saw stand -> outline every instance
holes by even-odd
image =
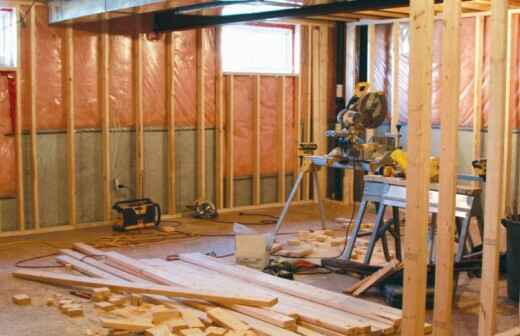
[[[278,219],[274,230],[271,235],[268,247],[271,248],[280,229],[284,222],[291,204],[306,173],[309,173],[314,186],[314,191],[316,195],[318,206],[319,207],[321,224],[322,229],[326,229],[325,210],[319,183],[318,172],[322,167],[327,167],[349,169],[353,167],[351,165],[343,164],[337,162],[325,155],[326,156],[307,156],[303,157],[303,164],[285,204],[281,214]]]

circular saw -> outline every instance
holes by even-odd
[[[380,126],[385,120],[388,112],[386,98],[383,92],[370,92],[359,98],[358,105],[358,110],[360,122],[362,126],[368,129],[374,129]]]

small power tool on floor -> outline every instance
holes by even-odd
[[[160,205],[148,198],[136,199],[120,201],[115,203],[112,208],[122,216],[120,217],[113,226],[114,231],[122,232],[139,229],[155,227],[159,227],[161,218],[161,210]]]

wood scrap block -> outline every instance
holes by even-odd
[[[181,312],[182,318],[186,323],[189,328],[204,328],[204,325],[199,319],[193,311],[186,309],[182,309]]]
[[[94,305],[96,309],[97,308],[107,312],[111,311],[115,309],[115,307],[112,303],[106,302],[99,302]]]
[[[315,234],[314,239],[319,242],[324,242],[328,240],[329,238],[325,235],[321,235],[322,234],[318,235],[316,235]]]
[[[185,336],[206,336],[206,334],[199,328],[187,328],[189,329],[184,329],[180,331],[180,335]]]
[[[148,329],[154,328],[154,325],[150,322],[143,320],[131,319],[133,320],[127,319],[122,319],[102,318],[101,321],[102,326],[105,328],[120,330],[136,332],[144,332]]]
[[[325,230],[320,230],[316,231],[316,235],[323,236],[327,236],[331,237],[334,236],[334,231],[330,229],[323,229]]]
[[[66,306],[66,308],[64,310],[64,314],[70,317],[78,317],[83,316],[83,308],[79,305],[69,305],[71,306]]]
[[[290,257],[297,258],[303,258],[313,253],[313,248],[311,247],[304,247],[306,248],[301,248],[289,251],[290,250],[283,250],[278,252],[277,255],[280,256]]]
[[[310,231],[298,231],[297,234],[297,238],[300,240],[308,240],[311,236],[312,235]]]
[[[358,296],[360,295],[373,286],[379,283],[393,274],[397,272],[402,269],[402,263],[397,260],[398,259],[393,259],[386,265],[382,268],[376,272],[367,277],[368,278],[363,279],[363,283],[351,294],[354,296]]]
[[[182,319],[171,319],[166,321],[165,322],[164,320],[163,325],[165,325],[171,330],[175,332],[177,332],[181,330],[186,329],[188,328],[188,324]]]
[[[275,253],[283,249],[283,245],[279,243],[273,243],[272,247],[271,248],[271,253]]]
[[[165,310],[153,312],[152,315],[152,323],[155,324],[159,324],[165,321],[175,318],[177,319],[182,317],[181,313],[179,311],[172,309],[165,309]]]
[[[251,329],[248,325],[244,323],[234,315],[228,311],[221,308],[212,308],[207,311],[208,316],[209,316],[218,323],[225,327],[235,331],[241,331]]]
[[[47,298],[46,303],[46,305],[50,307],[50,306],[54,306],[55,304],[56,303],[54,298]]]
[[[112,295],[111,295],[109,300],[107,301],[110,303],[111,303],[116,306],[122,306],[127,302],[128,298],[128,297],[124,295],[114,294]]]
[[[345,244],[346,240],[344,237],[339,237],[341,238],[335,238],[331,239],[330,244],[332,246],[340,246]]]
[[[228,331],[224,328],[217,327],[213,326],[209,326],[205,331],[206,335],[209,336],[223,336]]]
[[[172,335],[169,328],[165,325],[161,325],[145,330],[145,336],[172,336]]]
[[[131,305],[135,306],[139,306],[142,305],[143,301],[143,299],[142,295],[133,293],[133,294],[130,295],[130,301]]]
[[[111,292],[109,288],[103,287],[99,287],[101,288],[92,288],[91,291],[92,296],[91,300],[95,302],[105,301],[109,299],[111,294]]]
[[[287,245],[292,246],[299,246],[301,243],[301,241],[297,239],[290,239],[287,241]]]
[[[18,294],[12,296],[12,301],[17,305],[30,305],[31,303],[31,299],[28,295],[24,294]]]

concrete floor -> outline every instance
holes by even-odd
[[[91,306],[87,305],[85,318],[69,318],[63,315],[55,308],[46,307],[45,302],[47,298],[56,293],[68,293],[65,289],[12,278],[10,274],[15,268],[14,264],[19,260],[55,253],[57,249],[70,247],[72,243],[80,241],[92,243],[112,234],[110,228],[95,228],[90,229],[0,240],[0,336],[22,336],[33,335],[60,336],[85,335],[85,329],[99,330]],[[117,250],[134,257],[143,258],[158,258],[183,252],[208,252],[213,251],[218,255],[233,253],[233,237],[206,237],[168,240],[151,244],[117,248]],[[312,206],[299,206],[291,209],[283,232],[288,232],[319,227],[319,218],[316,208]],[[299,276],[297,280],[338,292],[358,280],[350,276],[335,274]],[[501,280],[497,325],[500,332],[519,324],[517,305],[510,302],[505,298],[505,282]],[[455,335],[477,335],[478,315],[477,307],[465,312],[456,309],[454,313]],[[197,233],[212,234],[232,233],[232,225],[182,219],[181,230]],[[458,292],[465,300],[479,297],[480,280],[462,277]],[[18,293],[26,293],[32,296],[33,302],[32,306],[19,307],[11,303],[11,296]],[[335,206],[327,206],[327,219],[350,216],[349,211]],[[367,293],[364,298],[382,303],[382,297],[374,290]],[[50,257],[30,263],[40,265],[48,265],[54,260]],[[278,214],[281,209],[256,210],[255,213]],[[267,231],[273,226],[254,226],[260,231]],[[244,216],[239,219],[245,221],[255,221],[255,217]],[[237,219],[236,215],[229,214],[222,217],[229,219]],[[431,322],[431,311],[427,311],[427,319]]]

